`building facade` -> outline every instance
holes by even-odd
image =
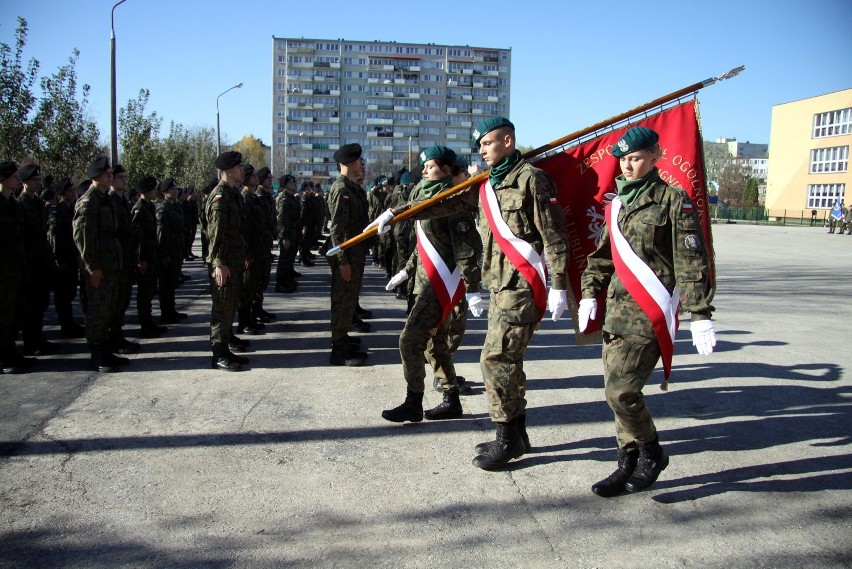
[[[510,116],[510,89],[511,49],[335,39],[273,38],[273,172],[277,175],[287,173],[325,183],[339,175],[332,155],[342,144],[359,143],[363,148],[369,176],[380,174],[390,175],[402,168],[417,164],[417,155],[421,149],[436,143],[447,145],[460,155],[479,161],[471,143],[471,130],[481,118],[495,114]]]
[[[770,141],[771,152],[768,172],[766,204],[770,216],[780,216],[780,211],[821,210],[831,209],[837,199],[846,201],[846,192],[852,182],[849,167],[849,152],[852,141],[852,88],[802,100],[773,106]]]

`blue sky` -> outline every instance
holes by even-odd
[[[272,37],[337,38],[512,48],[511,118],[517,125],[520,144],[538,146],[686,86],[744,64],[747,70],[739,76],[699,92],[704,139],[732,136],[742,141],[769,143],[771,106],[852,87],[852,3],[848,0],[728,0],[663,2],[503,2],[381,2],[229,0],[128,0],[116,9],[118,107],[123,106],[143,88],[151,89],[149,109],[164,118],[164,136],[170,122],[215,128],[217,94],[240,81],[245,85],[220,99],[222,142],[233,142],[250,133],[270,143],[272,131]],[[25,55],[40,60],[42,76],[53,72],[67,60],[73,48],[79,49],[78,80],[91,85],[90,110],[106,143],[109,135],[110,12],[115,0],[0,0],[0,41],[12,44],[17,15],[28,19],[30,30]]]

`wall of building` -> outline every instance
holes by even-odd
[[[766,206],[772,216],[774,210],[831,209],[833,200],[830,196],[819,200],[820,204],[808,201],[809,186],[825,186],[840,185],[844,193],[848,193],[852,183],[852,176],[847,166],[843,172],[810,172],[812,150],[835,147],[849,147],[852,142],[852,124],[845,134],[822,137],[814,137],[814,117],[822,113],[852,108],[852,88],[842,91],[793,102],[773,106],[770,140],[771,152],[769,162],[766,198]]]

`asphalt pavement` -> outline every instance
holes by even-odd
[[[329,270],[324,261],[302,271],[299,294],[267,294],[266,308],[280,317],[252,340],[249,370],[233,374],[211,370],[208,338],[210,303],[201,261],[186,264],[191,280],[178,290],[178,308],[191,316],[158,340],[147,340],[123,373],[99,374],[88,370],[85,340],[64,341],[63,353],[43,359],[33,374],[0,376],[0,567],[242,567],[571,568],[696,567],[701,568],[852,567],[852,380],[848,374],[852,334],[852,236],[826,234],[823,228],[722,224],[712,227],[717,257],[716,352],[706,358],[695,353],[686,324],[678,334],[670,391],[659,390],[662,371],[659,365],[644,393],[672,462],[651,489],[606,500],[590,493],[591,484],[613,471],[616,456],[612,415],[604,402],[600,345],[577,346],[570,320],[544,321],[526,353],[528,429],[534,450],[502,470],[488,473],[470,465],[475,444],[493,438],[478,362],[486,318],[470,318],[467,336],[456,357],[458,372],[474,384],[475,394],[463,398],[463,419],[398,425],[382,420],[381,410],[398,405],[406,396],[397,347],[406,305],[384,290],[385,271],[367,266],[361,304],[374,312],[372,333],[360,335],[371,353],[366,368],[329,366]],[[47,338],[59,340],[53,308],[48,311]],[[441,395],[428,389],[424,405],[438,405]],[[132,339],[139,327],[131,313],[126,330]]]

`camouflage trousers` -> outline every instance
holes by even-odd
[[[181,268],[174,255],[167,265],[160,265],[159,280],[159,305],[163,316],[174,314],[176,312],[175,295],[176,289],[180,281]]]
[[[79,272],[75,261],[73,265],[69,263],[64,270],[58,271],[54,284],[54,304],[60,324],[63,328],[69,327],[73,327],[74,323],[73,314],[73,302],[77,295],[77,291],[79,284]]]
[[[259,285],[262,279],[262,275],[266,273],[265,259],[260,259],[260,263],[256,258],[249,267],[243,272],[243,281],[238,308],[241,322],[246,325],[252,316],[252,309],[257,299]]]
[[[423,393],[425,388],[425,369],[423,357],[425,352],[436,374],[440,373],[442,377],[442,387],[444,391],[457,390],[456,376],[447,337],[450,321],[449,317],[439,326],[443,310],[432,288],[428,285],[416,298],[399,339],[399,348],[408,392]]]
[[[265,292],[270,282],[272,265],[272,256],[271,251],[261,259],[260,259],[255,262],[259,264],[258,271],[258,281],[255,294],[255,300],[258,304],[258,307],[263,301]]]
[[[365,255],[350,257],[351,279],[347,282],[340,276],[339,261],[335,256],[328,259],[331,272],[331,305],[330,309],[331,325],[331,338],[333,343],[343,341],[348,333],[355,311],[364,271]]]
[[[148,265],[144,274],[139,273],[138,278],[136,303],[140,324],[150,323],[152,315],[152,304],[155,293],[159,270],[159,266],[155,263]]]
[[[90,276],[86,272],[84,285],[86,293],[85,322],[85,332],[87,341],[90,346],[99,346],[107,343],[109,339],[109,327],[114,313],[118,295],[118,270],[110,271],[104,270],[102,280],[97,288],[92,286]]]
[[[481,372],[486,389],[490,416],[493,422],[508,422],[525,413],[526,405],[525,395],[526,385],[526,377],[523,368],[523,356],[535,330],[539,327],[539,314],[534,302],[532,291],[527,289],[513,290],[505,289],[495,293],[491,292],[488,313],[488,328],[480,359]]]
[[[605,389],[606,401],[614,414],[617,440],[619,448],[628,448],[635,447],[637,443],[651,443],[658,435],[652,418],[646,404],[642,390],[654,369],[660,357],[659,345],[656,339],[633,335],[618,336],[603,332],[602,355],[604,367]]]
[[[453,355],[460,345],[466,330],[468,304],[464,297],[458,302],[450,313],[445,323],[447,348],[451,363]],[[430,338],[425,353],[427,361],[432,367],[434,371],[434,376],[438,378],[445,391],[447,382],[447,374],[444,366],[438,365],[437,360],[433,357],[432,353],[434,349],[433,343],[433,339]]]
[[[128,270],[123,269],[116,272],[116,300],[114,312],[110,322],[110,330],[114,333],[121,330],[124,322],[124,317],[131,300],[133,280],[132,275]]]
[[[210,341],[215,346],[220,345],[226,347],[231,338],[233,322],[239,303],[243,280],[243,265],[230,267],[230,275],[223,286],[218,286],[213,277],[213,268],[210,272],[210,287],[212,298],[212,303],[210,327]]]
[[[8,270],[0,276],[0,357],[3,357],[3,350],[7,350],[14,346],[15,341],[23,320],[24,306],[23,298],[25,285],[23,271]]]

